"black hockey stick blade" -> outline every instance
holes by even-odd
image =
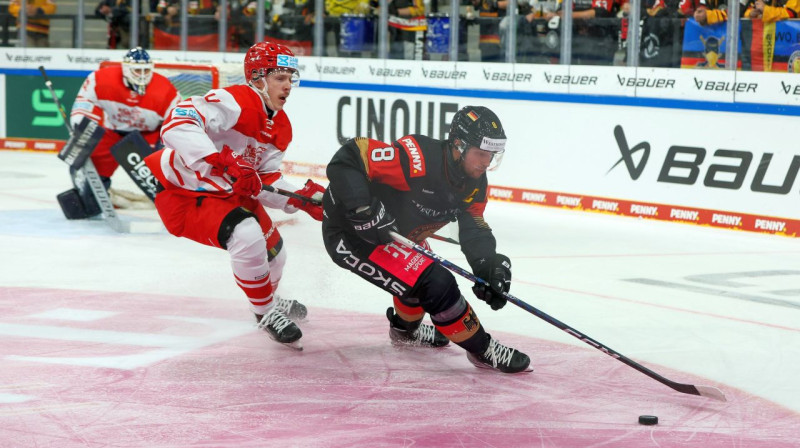
[[[154,175],[144,162],[145,157],[153,153],[153,149],[144,138],[139,131],[134,131],[125,136],[124,138],[111,147],[110,152],[114,158],[134,182],[151,201],[155,201],[156,187],[157,183]]]
[[[722,391],[712,386],[698,386],[674,382],[606,346],[586,335],[508,293],[502,295],[510,302],[591,346],[616,359],[678,392],[705,397],[721,401],[727,401]],[[399,243],[431,258],[450,270],[473,282],[479,282],[488,286],[487,282],[433,252],[394,232],[391,232],[392,239]]]
[[[305,196],[269,185],[263,185],[262,190],[278,194],[316,205],[320,205],[323,203],[321,201]]]

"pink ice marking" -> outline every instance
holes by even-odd
[[[397,349],[389,345],[385,317],[312,307],[309,320],[303,324],[305,351],[297,352],[277,344],[256,330],[246,308],[208,299],[140,294],[16,288],[1,288],[0,299],[0,446],[77,447],[178,447],[182,446],[291,447],[593,447],[732,447],[769,448],[797,446],[800,435],[799,415],[761,398],[672,369],[648,365],[666,377],[688,383],[720,386],[730,400],[726,403],[678,393],[595,350],[497,332],[492,335],[532,355],[535,373],[506,376],[473,367],[458,346],[436,349]],[[658,426],[641,426],[636,421],[639,414],[656,414],[661,419]],[[41,309],[59,310],[63,319]]]

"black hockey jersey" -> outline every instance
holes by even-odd
[[[461,248],[471,266],[480,259],[494,256],[497,242],[483,216],[487,199],[487,178],[485,174],[475,180],[463,175],[458,168],[447,163],[449,147],[448,142],[419,135],[408,135],[390,144],[367,138],[357,138],[348,141],[336,152],[328,166],[329,192],[325,196],[325,210],[329,226],[356,234],[345,215],[349,211],[371,203],[372,197],[377,197],[395,219],[400,233],[419,243],[450,222],[458,221]]]

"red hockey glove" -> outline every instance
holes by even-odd
[[[233,152],[228,146],[224,146],[220,153],[207,156],[204,160],[213,166],[211,174],[217,176],[225,174],[233,178],[233,192],[239,195],[250,197],[258,195],[262,188],[261,180],[257,172],[250,162]]]
[[[323,213],[322,206],[311,202],[295,198],[290,198],[287,203],[290,205],[306,212],[313,218],[318,221],[322,221]],[[303,188],[294,193],[307,197],[316,201],[321,202],[325,188],[309,179]]]

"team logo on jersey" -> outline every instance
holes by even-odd
[[[201,122],[199,115],[193,108],[175,108],[173,111],[174,116],[179,117],[188,118],[198,122]]]
[[[410,177],[424,177],[426,173],[425,162],[421,149],[413,137],[408,136],[398,140],[401,145],[405,150],[409,158],[410,172]]]
[[[463,202],[468,203],[472,202],[473,201],[476,194],[477,194],[479,190],[480,189],[476,188],[470,193],[470,195],[463,200]]]

